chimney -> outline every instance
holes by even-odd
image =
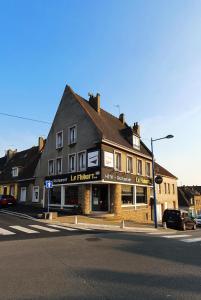
[[[90,93],[88,94],[89,96],[89,103],[99,114],[100,112],[100,95],[98,92],[95,97],[94,95]]]
[[[13,156],[17,153],[17,149],[13,150],[9,149],[6,151],[7,163],[12,157],[13,159]]]
[[[138,123],[136,123],[138,122],[134,123],[133,128],[133,133],[139,136],[140,138],[140,127]]]
[[[42,138],[44,137],[39,137],[38,140],[38,148],[40,153],[44,148],[45,144],[45,139]]]
[[[125,124],[125,116],[122,112],[119,116],[119,120],[124,124]]]

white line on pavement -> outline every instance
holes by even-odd
[[[46,226],[34,225],[29,225],[29,226],[37,229],[46,231],[51,232],[59,232],[59,230],[51,228],[45,227]]]
[[[70,231],[76,231],[79,230],[74,228],[62,226],[53,224],[48,224],[48,226],[55,228],[62,229]]]
[[[191,235],[167,235],[163,236],[160,236],[164,238],[170,238],[168,239],[173,238],[171,239],[175,238],[188,237],[193,236]]]
[[[14,235],[15,233],[2,228],[0,228],[0,235]]]
[[[187,243],[189,243],[197,242],[201,241],[201,238],[193,238],[189,239],[183,239],[179,240]]]
[[[150,232],[146,234],[153,235],[163,235],[166,234],[164,235],[168,234],[166,235],[171,234],[175,234],[175,232],[170,232],[172,231],[168,232],[151,232],[150,234]]]
[[[10,227],[17,230],[30,234],[35,233],[40,233],[36,231],[22,226],[8,226]]]

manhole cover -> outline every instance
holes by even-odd
[[[95,237],[89,237],[91,238],[86,238],[87,241],[93,242],[100,241],[102,239]]]

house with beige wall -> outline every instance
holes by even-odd
[[[160,184],[156,184],[156,190],[157,208],[157,212],[158,220],[161,221],[164,210],[168,208],[171,209],[178,209],[178,202],[177,181],[177,177],[171,173],[166,169],[157,163],[155,161],[155,172],[156,176],[159,175],[163,178],[163,182]]]

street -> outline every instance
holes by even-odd
[[[123,299],[200,299],[201,295],[200,249],[201,241],[191,242],[183,242],[184,237],[179,238],[178,236],[188,235],[189,239],[201,237],[201,230],[175,233],[175,238],[165,238],[164,236],[138,233],[126,233],[76,230],[72,231],[57,228],[55,232],[44,231],[43,227],[56,229],[45,224],[31,220],[22,219],[15,216],[5,215],[0,213],[0,227],[16,234],[0,235],[1,254],[0,258],[1,278],[0,282],[1,294],[1,299]],[[38,233],[21,232],[22,228],[27,228]],[[38,230],[37,225],[42,227]]]

